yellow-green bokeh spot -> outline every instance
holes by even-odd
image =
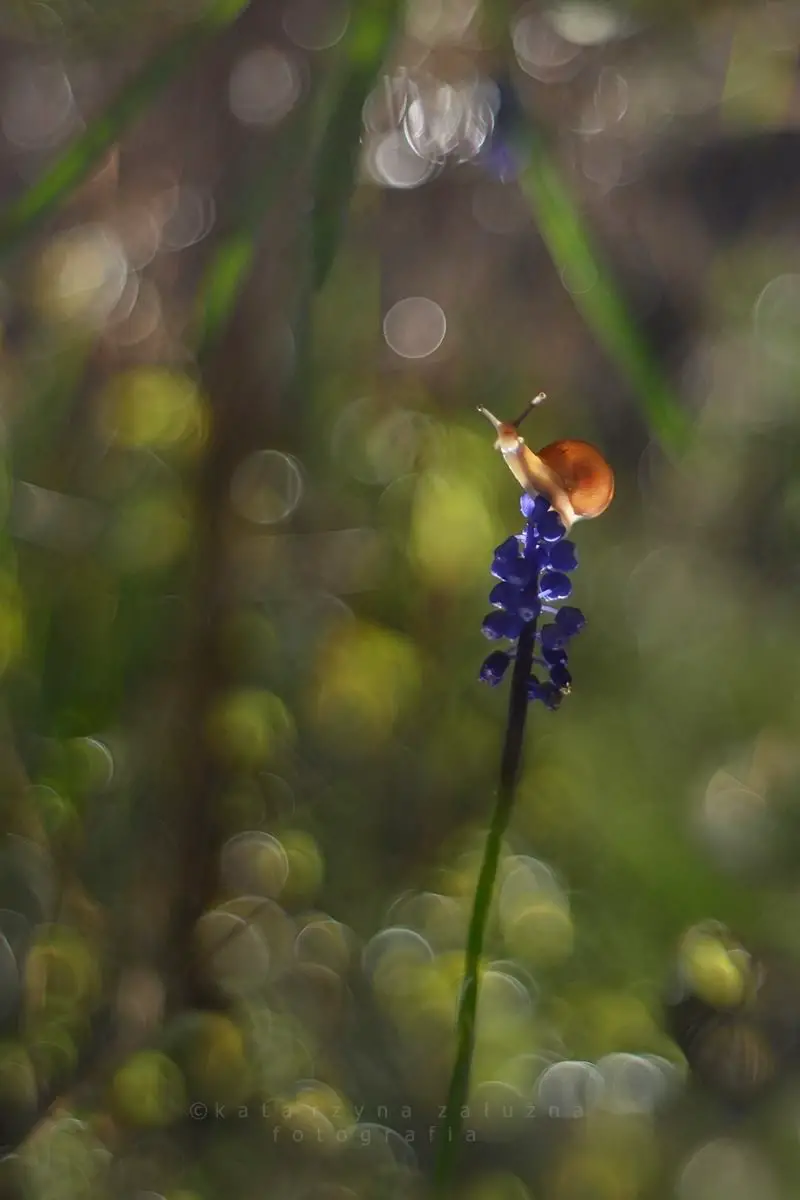
[[[25,644],[26,624],[22,597],[16,579],[4,572],[0,577],[0,672],[5,671],[17,659]]]
[[[48,838],[58,839],[77,833],[80,825],[78,814],[71,802],[51,787],[43,784],[36,784],[27,789],[26,796],[27,801],[36,811]]]
[[[115,566],[126,573],[159,569],[171,564],[185,549],[191,528],[184,513],[180,495],[165,492],[137,497],[118,510],[109,534],[110,552]]]
[[[364,622],[353,622],[336,630],[322,649],[318,662],[313,714],[316,724],[329,740],[351,751],[367,751],[390,736],[401,714],[412,704],[418,693],[420,672],[416,649],[410,640],[390,630]]]
[[[292,1134],[293,1139],[308,1141],[318,1150],[335,1147],[336,1141],[336,1131],[330,1118],[311,1101],[304,1099],[298,1100],[281,1096],[279,1111],[282,1126]]]
[[[69,1027],[69,1017],[65,1016],[52,1021],[43,1021],[28,1032],[27,1040],[31,1058],[35,1066],[36,1076],[39,1086],[51,1087],[56,1080],[63,1080],[71,1078],[78,1061],[78,1044],[75,1036]],[[78,1036],[82,1042],[87,1033],[82,1025]]]
[[[686,938],[682,945],[679,959],[681,972],[687,984],[695,994],[715,1008],[731,1008],[740,1005],[746,997],[748,979],[747,958],[734,953],[717,938],[710,935],[697,934]]]
[[[99,790],[108,786],[113,776],[114,768],[113,756],[107,746],[95,738],[85,736],[68,740],[63,746],[64,756],[64,767],[72,792],[81,795]]]
[[[279,697],[264,689],[245,688],[232,691],[220,699],[209,715],[208,732],[210,743],[216,754],[230,765],[239,769],[255,768],[266,764],[286,752],[294,737],[294,724],[287,708]]]
[[[196,1013],[188,1025],[185,1037],[181,1044],[181,1061],[190,1084],[193,1097],[208,1103],[235,1104],[244,1102],[248,1093],[252,1076],[250,1064],[241,1030],[229,1017],[213,1013]]]
[[[5,1111],[11,1107],[21,1110],[31,1107],[36,1103],[38,1092],[36,1073],[30,1056],[24,1047],[16,1042],[7,1041],[0,1044],[0,1103]]]
[[[422,476],[416,490],[413,506],[409,550],[410,557],[417,570],[429,584],[443,589],[468,591],[474,587],[476,577],[488,571],[487,549],[491,548],[493,527],[489,512],[480,494],[469,481],[454,475],[430,472]]]
[[[308,903],[312,901],[322,885],[324,874],[324,862],[322,854],[316,842],[312,836],[300,830],[289,829],[281,832],[281,843],[286,854],[289,868],[287,880],[282,891],[282,900],[295,904],[301,902]]]
[[[92,1200],[96,1197],[107,1194],[105,1175],[111,1155],[103,1154],[103,1145],[84,1124],[71,1113],[62,1109],[58,1114],[51,1112],[50,1119],[41,1122],[20,1148],[20,1157],[26,1183],[25,1194],[45,1199],[67,1197],[71,1200]]]
[[[155,1051],[143,1051],[134,1055],[118,1070],[113,1079],[112,1088],[114,1107],[120,1118],[133,1125],[148,1127],[165,1127],[180,1117],[186,1110],[186,1095],[183,1077],[175,1063],[165,1055]]]
[[[561,1157],[553,1172],[546,1195],[553,1200],[576,1200],[583,1197],[590,1197],[594,1200],[636,1200],[641,1194],[642,1181],[637,1163],[620,1159],[591,1146]]]
[[[664,1035],[644,1003],[624,993],[603,991],[589,995],[570,1012],[568,1018],[568,1042],[578,1055],[594,1061],[608,1054],[623,1051],[634,1053],[663,1053]]]
[[[131,449],[141,449],[197,451],[205,439],[208,419],[206,403],[194,381],[182,373],[165,368],[146,366],[133,369],[117,376],[110,381],[102,395],[100,407],[104,428],[117,445]]]
[[[435,961],[436,970],[446,985],[454,1002],[458,1000],[463,984],[466,967],[466,952],[461,950],[447,950],[438,955]],[[486,962],[482,959],[477,964],[476,975],[479,987],[481,986],[485,973],[488,968]]]
[[[490,1175],[484,1175],[478,1180],[468,1184],[463,1195],[463,1200],[531,1200],[531,1194],[519,1178],[509,1173],[494,1173]]]
[[[92,1005],[99,995],[101,987],[101,971],[95,948],[76,931],[63,926],[47,926],[31,948],[26,961],[24,978],[27,1016],[33,1020],[38,1013],[53,1016],[63,1013],[73,1015],[81,1009]]]
[[[411,960],[403,957],[402,950],[400,954],[388,952],[378,964],[373,975],[372,986],[377,999],[401,1030],[412,1035],[423,1019],[435,1019],[445,1028],[453,1026],[455,1017],[455,1003],[452,990],[434,963]]]
[[[572,919],[568,908],[546,895],[525,903],[504,922],[504,935],[507,948],[512,955],[531,966],[552,966],[570,956],[573,948],[574,934]]]
[[[218,0],[208,6],[208,10],[202,19],[211,29],[222,27],[237,17],[249,5],[249,0]]]

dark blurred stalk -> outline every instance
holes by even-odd
[[[90,122],[83,133],[73,141],[46,172],[0,215],[0,260],[14,251],[38,226],[89,174],[92,169],[119,139],[128,127],[191,60],[195,53],[236,20],[250,0],[213,0],[201,16],[149,59],[118,93],[105,110]]]
[[[364,102],[384,61],[401,7],[399,0],[363,0],[354,11],[340,63],[312,103],[310,99],[284,131],[277,154],[260,165],[238,215],[211,262],[201,289],[195,345],[207,391],[213,402],[210,440],[197,484],[197,531],[184,693],[179,708],[186,736],[178,753],[177,776],[182,782],[174,813],[176,844],[180,847],[175,900],[167,932],[164,965],[180,963],[184,974],[171,998],[173,1009],[215,1003],[204,981],[203,964],[193,960],[189,949],[196,924],[207,908],[215,889],[219,796],[226,783],[226,772],[205,743],[208,711],[229,682],[219,639],[220,620],[226,609],[227,512],[231,476],[242,456],[264,437],[264,408],[248,404],[243,389],[230,390],[229,368],[220,351],[236,354],[230,338],[238,336],[233,319],[254,264],[265,217],[282,187],[300,184],[287,169],[312,157],[312,209],[308,238],[301,227],[297,273],[296,358],[295,403],[289,409],[293,421],[300,423],[310,400],[311,381],[308,372],[313,340],[311,305],[334,261],[352,191],[356,184]]]
[[[511,683],[507,724],[500,766],[498,793],[486,841],[475,893],[467,938],[463,984],[459,1000],[456,1026],[457,1038],[456,1057],[448,1092],[445,1118],[438,1144],[434,1175],[436,1191],[441,1196],[448,1195],[462,1124],[462,1111],[468,1100],[471,1067],[474,1048],[480,966],[503,840],[512,812],[521,765],[528,706],[528,682],[531,674],[536,632],[536,620],[526,625],[519,637]]]

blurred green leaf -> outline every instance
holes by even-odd
[[[244,231],[235,231],[219,248],[212,262],[203,286],[199,308],[198,344],[205,348],[216,338],[234,306],[253,259],[254,251],[254,240]]]
[[[680,451],[687,446],[690,424],[670,386],[636,328],[626,305],[593,247],[580,213],[542,139],[530,129],[523,134],[527,157],[520,183],[535,215],[542,237],[557,268],[580,278],[594,277],[595,283],[585,292],[571,294],[575,305],[601,345],[629,380],[650,427],[665,447],[673,451]]]

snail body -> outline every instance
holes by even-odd
[[[611,504],[615,489],[614,472],[598,449],[587,442],[567,439],[551,443],[534,454],[519,433],[518,426],[532,406],[545,399],[541,392],[516,421],[508,423],[500,421],[484,408],[478,410],[492,423],[497,433],[495,444],[522,489],[532,495],[543,495],[548,499],[568,530],[577,520],[598,517]]]

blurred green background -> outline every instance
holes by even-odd
[[[511,419],[540,388],[550,397],[525,428],[534,448],[565,436],[596,442],[616,470],[617,497],[600,521],[578,525],[574,600],[589,619],[572,657],[573,692],[559,713],[532,711],[517,802],[501,863],[485,950],[471,1091],[451,1194],[465,1200],[785,1200],[800,1187],[800,933],[799,560],[800,166],[799,4],[504,3],[499,0],[6,1],[0,14],[0,508],[0,1193],[39,1198],[362,1200],[426,1197],[450,1069],[469,909],[496,787],[508,696],[478,684],[493,546],[520,528],[519,492],[476,405]]]

